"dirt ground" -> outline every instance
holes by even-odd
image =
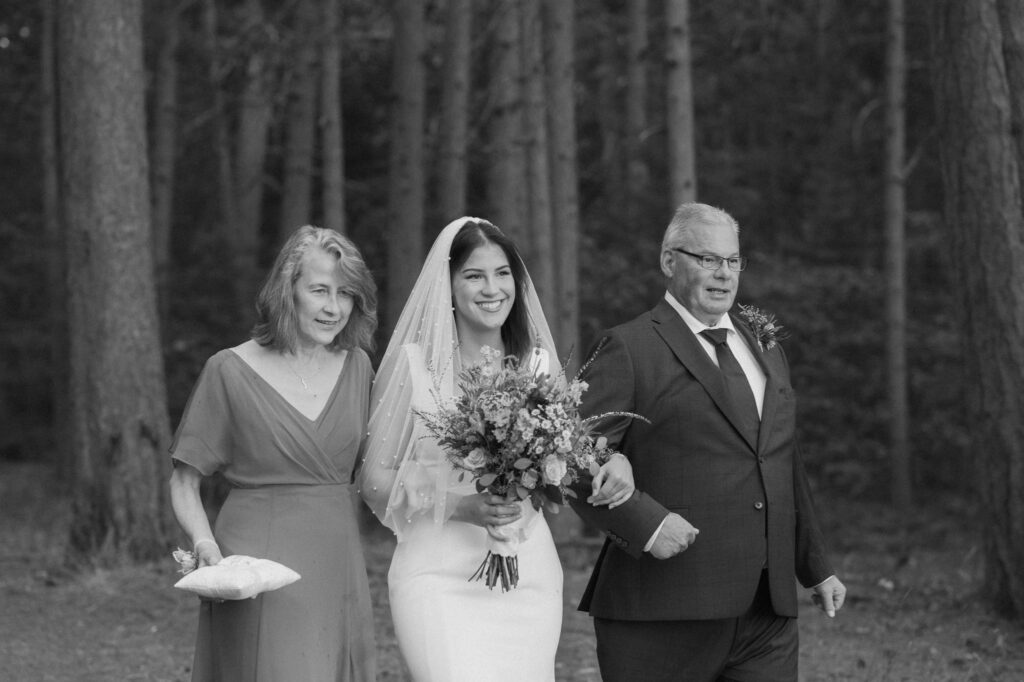
[[[980,542],[968,527],[964,508],[949,500],[920,511],[902,528],[883,506],[819,497],[837,569],[851,591],[847,606],[834,621],[813,609],[807,596],[800,617],[802,682],[862,681],[867,682],[1024,681],[1024,625],[1007,622],[987,612],[979,598]],[[67,516],[67,501],[41,500],[45,472],[32,465],[1,464],[0,479],[0,681],[182,681],[189,680],[196,600],[172,588],[176,566],[170,558],[160,564],[69,572],[58,568]],[[561,543],[559,549],[565,569],[565,612],[556,665],[557,679],[564,682],[599,682],[590,617],[574,611],[599,546],[587,540]],[[394,542],[387,533],[369,529],[364,538],[375,605],[381,681],[408,680],[398,653],[389,621],[385,577]]]

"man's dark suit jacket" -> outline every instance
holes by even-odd
[[[609,534],[579,608],[601,618],[628,620],[695,620],[740,617],[751,606],[766,561],[773,607],[778,616],[797,616],[797,593],[794,576],[807,588],[818,584],[833,574],[815,515],[795,435],[796,404],[786,359],[780,346],[762,352],[747,325],[733,316],[733,322],[762,366],[767,379],[759,436],[755,444],[741,435],[717,368],[690,329],[666,300],[652,310],[608,332],[583,378],[590,384],[582,403],[585,416],[626,410],[646,417],[650,424],[634,419],[598,425],[610,446],[624,453],[632,464],[637,490],[629,501],[614,510],[578,502],[572,506],[585,519]],[[695,543],[672,559],[658,560],[642,550],[668,512],[676,512],[700,530]]]

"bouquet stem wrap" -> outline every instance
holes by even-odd
[[[517,501],[523,513],[515,522],[499,526],[487,526],[487,555],[469,580],[483,580],[490,590],[500,583],[503,593],[517,587],[519,577],[517,552],[520,544],[528,538],[529,513],[533,511],[522,501]]]

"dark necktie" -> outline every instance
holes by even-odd
[[[727,392],[741,421],[741,428],[751,441],[756,443],[760,424],[760,420],[752,390],[744,372],[727,344],[728,329],[706,329],[699,332],[715,346],[718,364],[722,374]]]

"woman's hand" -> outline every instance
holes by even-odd
[[[207,538],[198,540],[194,545],[193,552],[195,554],[197,562],[197,568],[215,565],[224,558],[218,544],[213,539]]]
[[[592,482],[592,495],[586,500],[594,506],[602,506],[607,505],[610,510],[629,500],[635,490],[632,467],[628,459],[620,453],[615,453],[600,469]]]
[[[514,501],[510,501],[498,495],[487,493],[472,494],[461,498],[452,516],[453,520],[469,523],[483,527],[505,525],[513,522],[520,518],[522,511],[521,506]]]

